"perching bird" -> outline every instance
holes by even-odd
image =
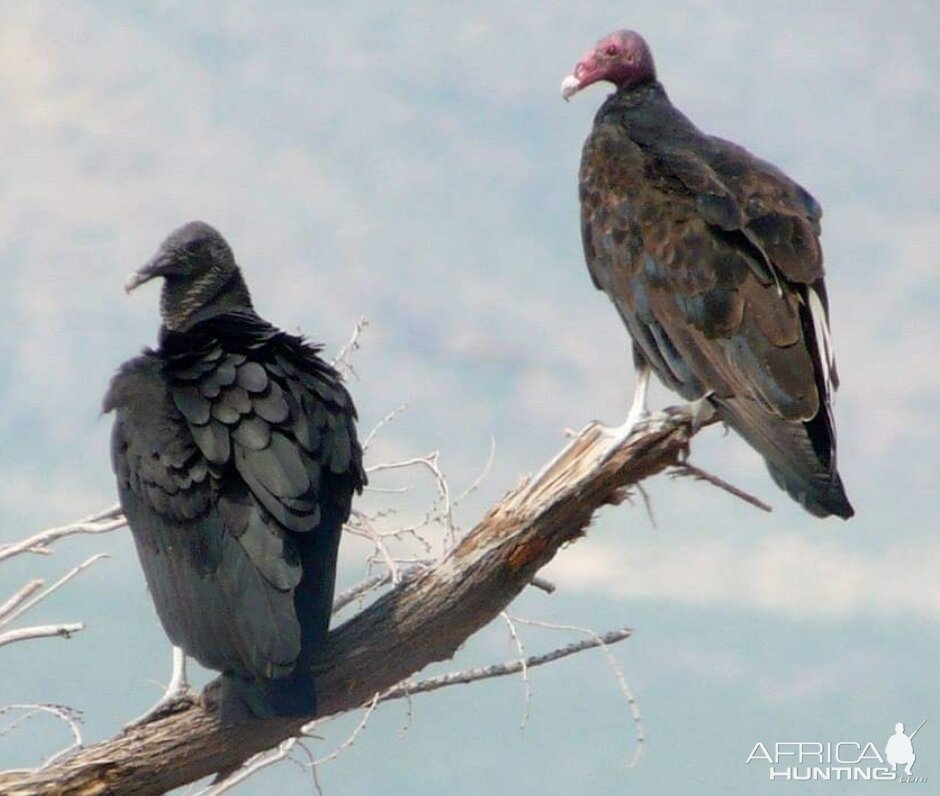
[[[356,411],[338,373],[319,356],[319,349],[274,327],[256,314],[229,245],[213,227],[194,221],[171,233],[151,260],[128,281],[127,290],[162,276],[160,345],[125,363],[114,377],[104,401],[104,411],[116,411],[111,450],[121,500],[156,609],[170,639],[206,667],[223,672],[220,713],[225,724],[253,715],[313,716],[317,697],[309,662],[322,644],[329,626],[341,527],[350,514],[352,495],[366,483],[355,425]]]
[[[610,81],[616,88],[599,110],[583,149],[580,171],[582,238],[587,264],[595,286],[608,293],[631,334],[638,385],[623,434],[645,414],[650,369],[687,400],[708,405],[762,455],[775,482],[816,517],[854,515],[837,471],[835,430],[830,402],[838,383],[829,331],[828,304],[819,239],[821,208],[809,193],[774,166],[732,143],[703,133],[672,105],[657,78],[651,51],[639,33],[623,30],[608,35],[586,54],[560,86],[565,99],[597,81]]]

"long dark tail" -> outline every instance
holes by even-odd
[[[303,577],[294,594],[294,605],[301,628],[301,650],[292,673],[285,677],[274,679],[253,678],[229,673],[223,674],[220,717],[223,724],[229,724],[255,717],[314,717],[317,711],[317,693],[311,670],[313,660],[322,650],[328,634],[336,575],[337,558],[343,523],[349,512],[349,499],[339,496],[334,503],[321,505],[322,519],[315,531],[295,535],[294,539],[303,567]],[[324,490],[329,494],[338,494],[339,490],[331,488]]]
[[[714,403],[723,419],[763,456],[771,476],[778,485],[813,515],[820,517],[834,515],[847,519],[854,515],[836,467],[834,432],[828,411],[823,406],[816,417],[807,422],[787,421],[769,412],[753,401],[744,399],[723,399]]]

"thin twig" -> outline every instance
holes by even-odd
[[[47,529],[17,542],[0,546],[0,561],[25,552],[33,553],[43,549],[53,542],[64,537],[77,534],[96,534],[109,532],[126,525],[126,520],[121,512],[121,505],[116,505],[91,515],[77,522],[62,526]]]
[[[294,750],[301,750],[307,758],[306,764],[296,760],[291,757],[291,761],[293,762],[310,775],[315,789],[322,795],[322,789],[319,785],[316,774],[315,759],[315,755],[304,741],[307,739],[297,738],[297,742],[294,747]]]
[[[523,710],[520,725],[520,729],[524,730],[528,721],[531,698],[531,690],[528,675],[528,667],[526,661],[526,655],[524,646],[517,632],[514,621],[506,611],[502,611],[500,615],[507,625],[510,635],[519,655],[521,678],[523,690]]]
[[[340,350],[332,362],[333,367],[337,369],[345,379],[352,375],[357,376],[351,362],[352,354],[359,349],[359,339],[360,335],[369,324],[368,320],[364,317],[360,317],[355,326],[350,338],[347,342]]]
[[[342,752],[351,747],[361,733],[365,728],[372,714],[381,700],[383,695],[376,693],[365,707],[365,711],[360,721],[350,735],[342,743],[326,756],[313,761],[312,766],[316,767],[336,759]],[[304,725],[300,732],[304,735],[308,735],[312,734],[318,722],[316,720]]]
[[[522,671],[522,660],[513,660],[503,663],[469,669],[405,684],[394,686],[382,695],[382,701],[388,701],[419,693],[426,693],[459,684],[466,684],[492,678],[516,674]],[[530,656],[524,660],[527,670],[586,650],[617,643],[631,636],[634,631],[630,628],[622,628],[597,637],[570,644],[541,655]]]
[[[73,751],[83,746],[83,739],[80,724],[82,717],[81,712],[68,706],[50,703],[35,703],[33,704],[13,704],[0,706],[0,715],[15,711],[24,711],[24,715],[0,730],[0,736],[6,735],[34,716],[40,713],[49,714],[62,721],[68,728],[72,736],[72,743],[68,746],[49,757],[38,771],[60,760]]]
[[[404,684],[406,688],[406,692],[404,697],[406,701],[405,718],[405,722],[399,731],[399,738],[403,737],[414,723],[414,703],[409,688],[410,681],[406,680]]]
[[[399,529],[394,535],[413,534],[417,531],[435,522],[440,522],[444,527],[449,546],[453,546],[456,542],[456,530],[453,520],[453,506],[450,495],[450,488],[446,478],[439,466],[439,451],[434,451],[424,456],[414,457],[391,463],[381,463],[367,467],[366,472],[371,473],[404,469],[417,466],[422,467],[430,472],[434,480],[438,496],[434,506],[441,506],[429,512],[422,521],[416,524]]]
[[[707,482],[759,509],[768,513],[772,512],[772,507],[741,489],[706,471],[687,462],[682,462],[675,465],[674,470],[669,473],[672,477],[684,475]]]
[[[217,796],[228,791],[260,771],[282,760],[288,756],[297,742],[297,738],[292,737],[283,741],[274,749],[259,753],[247,761],[243,766],[221,781],[197,793],[196,796]]]
[[[105,554],[96,554],[70,570],[42,592],[21,604],[4,618],[3,624],[10,623],[28,611],[37,604],[47,598],[84,570],[100,560],[109,557]]]
[[[334,599],[332,609],[333,614],[338,614],[341,610],[361,596],[373,590],[391,582],[392,578],[390,571],[386,573],[375,575],[345,590],[337,595]]]
[[[406,494],[414,490],[414,485],[410,484],[408,484],[398,487],[379,487],[368,485],[364,486],[364,491],[379,494]]]
[[[401,578],[399,567],[384,541],[382,535],[374,527],[368,515],[354,508],[351,513],[357,519],[356,526],[348,528],[354,533],[361,532],[367,536],[381,556],[385,563],[391,578],[391,582],[396,585],[400,582]]]
[[[367,435],[362,443],[362,451],[367,451],[376,435],[384,426],[388,424],[407,410],[407,403],[405,403],[390,411],[377,422]]]
[[[41,579],[35,579],[28,582],[9,598],[0,608],[0,627],[5,622],[5,616],[13,611],[33,594],[42,587],[44,581]]]
[[[319,796],[325,796],[325,793],[323,789],[322,785],[319,780],[318,774],[318,770],[317,766],[313,765],[310,768],[310,770],[312,775],[314,787],[318,795]]]
[[[557,587],[555,584],[548,580],[539,576],[535,576],[530,582],[532,586],[548,594],[552,594],[556,591]]]
[[[653,511],[652,502],[648,493],[641,482],[635,486],[643,501],[645,509],[653,529],[657,529],[657,522]]]
[[[483,468],[479,474],[474,480],[453,502],[454,507],[460,504],[464,499],[477,490],[480,485],[485,479],[489,473],[495,460],[496,446],[496,437],[491,435],[490,448],[489,454]]]
[[[81,623],[65,623],[52,625],[41,625],[8,631],[0,635],[0,647],[21,641],[41,638],[58,637],[70,638],[72,634],[76,633],[84,629],[85,625]]]
[[[621,692],[631,711],[634,723],[637,746],[627,766],[632,768],[636,766],[643,751],[646,739],[646,734],[641,715],[635,698],[618,663],[609,649],[609,643],[605,638],[600,636],[592,629],[578,626],[552,623],[535,620],[514,617],[514,621],[536,627],[584,634],[600,648],[616,678]]]

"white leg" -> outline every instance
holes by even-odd
[[[651,372],[650,368],[644,364],[636,364],[636,385],[632,404],[625,423],[618,427],[607,427],[595,422],[590,423],[579,432],[574,432],[569,429],[564,434],[568,437],[579,438],[592,427],[596,427],[602,436],[607,438],[612,446],[629,437],[634,426],[649,417],[649,412],[647,406],[647,396]],[[570,444],[558,454],[535,475],[529,482],[529,489],[540,483],[559,461],[569,455]]]
[[[648,394],[651,375],[651,370],[647,365],[636,369],[636,385],[632,403],[628,413],[626,424],[632,426],[642,420],[647,418],[650,414],[648,406]]]
[[[171,679],[163,695],[146,713],[124,726],[127,729],[144,724],[161,717],[162,715],[171,713],[173,706],[182,701],[191,698],[190,689],[186,673],[186,657],[184,651],[175,645],[172,649],[172,670]]]
[[[693,432],[698,431],[701,427],[709,422],[715,414],[716,410],[714,406],[709,399],[710,394],[694,401],[690,404]]]
[[[172,649],[172,673],[170,682],[166,689],[165,696],[173,695],[174,697],[178,697],[188,692],[189,688],[186,671],[186,656],[182,649],[174,646]]]
[[[651,369],[646,364],[636,367],[636,384],[632,403],[625,421],[620,426],[603,429],[607,435],[617,440],[625,439],[630,436],[635,427],[650,417],[647,401],[648,392],[651,375]]]

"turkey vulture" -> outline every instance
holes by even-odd
[[[616,88],[599,110],[583,149],[579,182],[583,248],[593,283],[611,298],[632,337],[638,388],[623,433],[646,413],[646,392],[651,368],[667,386],[701,407],[710,407],[762,455],[775,482],[813,515],[849,518],[854,514],[837,471],[835,430],[830,400],[838,384],[829,331],[828,305],[819,239],[821,208],[811,195],[776,167],[732,143],[703,133],[672,105],[657,77],[650,48],[638,33],[624,30],[608,35],[586,54],[560,86],[565,99],[596,81],[610,81]]]
[[[194,221],[171,233],[151,260],[128,281],[127,290],[162,276],[160,345],[121,365],[104,399],[104,412],[116,411],[110,450],[120,498],[156,608],[169,639],[205,666],[222,672],[220,716],[226,724],[254,715],[306,716],[316,712],[316,696],[309,665],[328,631],[341,529],[349,515],[353,492],[360,492],[366,481],[355,426],[356,411],[338,373],[319,356],[320,349],[269,324],[254,311],[248,290],[228,244],[214,228]]]

